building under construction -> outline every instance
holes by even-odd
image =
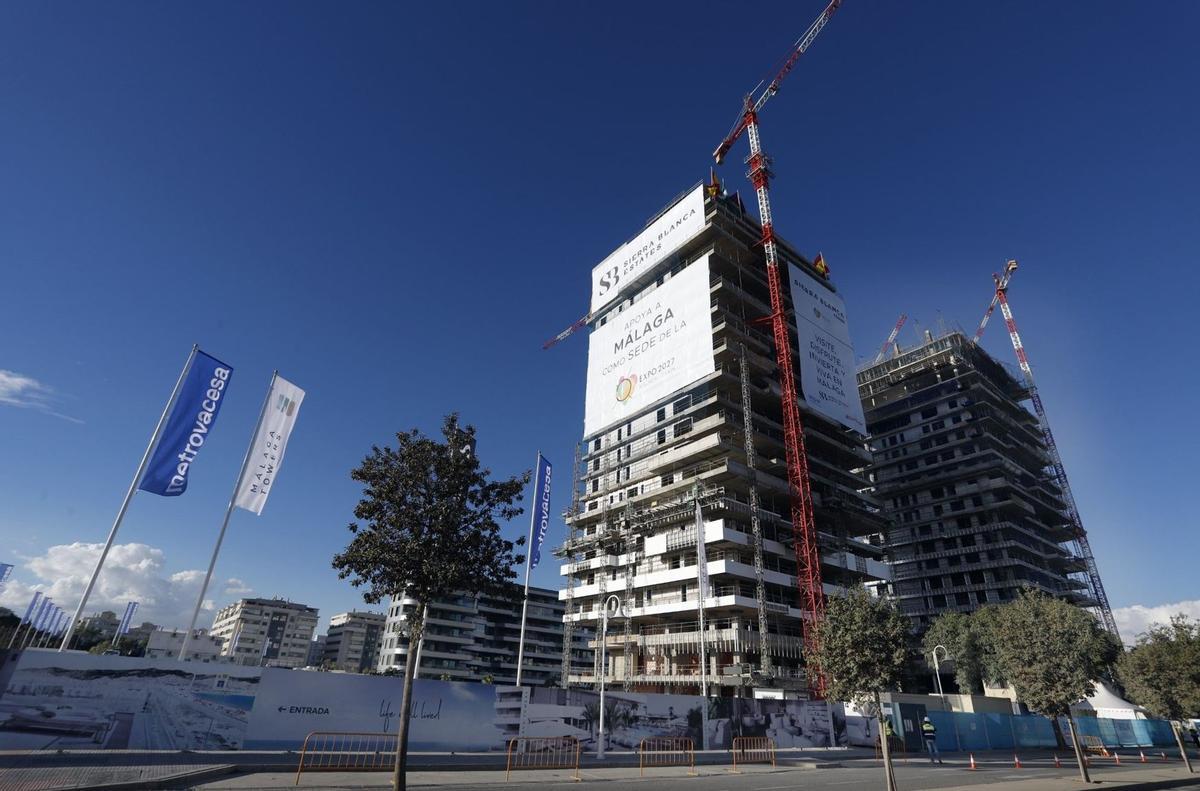
[[[1037,417],[1022,405],[1032,397],[1029,386],[960,332],[947,332],[935,337],[927,333],[923,344],[860,370],[858,380],[874,457],[872,472],[877,496],[891,517],[887,540],[894,577],[894,595],[920,631],[944,611],[970,612],[985,604],[1009,602],[1023,586],[1038,589],[1085,607],[1098,607],[1063,492],[1051,470],[1052,463]]]
[[[807,693],[801,653],[804,615],[800,605],[776,351],[770,326],[761,320],[772,313],[760,227],[736,196],[724,195],[715,183],[687,192],[596,268],[593,278],[585,432],[577,454],[567,541],[555,553],[564,559],[565,645],[570,647],[572,630],[584,626],[600,634],[602,613],[608,602],[607,639],[591,666],[576,666],[564,654],[564,684],[610,684],[637,691],[750,695],[754,687],[784,688],[791,696]],[[856,583],[877,584],[887,579],[881,510],[866,493],[865,470],[872,459],[863,436],[853,372],[853,350],[813,334],[808,325],[846,317],[827,272],[778,239],[785,275],[820,307],[804,307],[806,320],[796,321],[788,294],[787,314],[803,419],[803,435],[820,557],[818,584],[827,592]],[[850,360],[848,371],[839,368],[837,355]]]

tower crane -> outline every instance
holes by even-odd
[[[721,164],[734,143],[745,133],[749,139],[748,176],[756,192],[770,295],[771,324],[780,379],[782,408],[800,607],[810,618],[803,631],[804,645],[811,649],[816,647],[815,625],[823,618],[825,605],[806,450],[798,401],[788,327],[785,314],[778,250],[769,200],[770,160],[763,151],[760,137],[758,115],[768,100],[778,92],[780,85],[841,5],[842,0],[831,0],[822,12],[792,47],[781,68],[756,97],[753,92],[745,97],[740,116],[713,154],[716,164]],[[809,683],[817,697],[823,697],[825,683],[817,667]]]
[[[1067,517],[1080,557],[1084,561],[1092,595],[1097,603],[1103,625],[1110,634],[1119,640],[1118,630],[1078,508],[1034,378],[1032,370],[1007,298],[1008,281],[1017,268],[1017,260],[1008,260],[1002,275],[993,275],[995,290],[993,299],[974,337],[977,344],[996,305],[1000,306],[1020,368],[1036,414],[1045,445],[1052,462],[1055,478],[1067,507]]]
[[[898,320],[873,362],[876,365],[884,361],[889,350],[894,343],[902,327],[908,318],[906,314],[902,313]]]

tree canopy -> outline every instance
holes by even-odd
[[[907,660],[907,639],[911,623],[888,599],[876,597],[861,586],[847,592],[846,596],[833,596],[828,599],[824,618],[816,625],[817,651],[805,654],[808,663],[819,668],[827,680],[826,696],[832,700],[851,701],[864,710],[874,712],[877,693],[893,689],[898,684]]]
[[[1200,621],[1189,620],[1184,614],[1178,614],[1172,618],[1169,625],[1156,625],[1137,637],[1137,646],[1121,656],[1118,665],[1120,676],[1130,699],[1144,707],[1155,716],[1172,720],[1179,720],[1200,716]]]
[[[515,551],[525,538],[512,541],[501,536],[501,522],[517,517],[524,510],[516,505],[529,478],[529,472],[503,480],[492,480],[490,470],[482,468],[473,450],[475,428],[461,425],[457,413],[444,420],[442,441],[424,436],[418,429],[396,433],[397,447],[375,447],[351,473],[352,479],[363,483],[363,495],[354,512],[357,521],[348,526],[354,536],[346,550],[333,557],[333,566],[355,586],[364,588],[363,599],[371,604],[402,593],[426,604],[458,591],[504,594],[524,557]]]
[[[1013,601],[995,610],[992,638],[996,659],[1003,674],[1022,700],[1033,709],[1049,716],[1066,715],[1072,704],[1095,693],[1094,683],[1114,660],[1119,648],[1091,614],[1065,601],[1027,588]]]

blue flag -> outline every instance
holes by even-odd
[[[531,537],[531,569],[536,569],[541,558],[541,548],[549,526],[550,514],[550,501],[552,466],[546,459],[539,454],[535,480],[534,497],[532,512]]]
[[[190,366],[171,413],[162,432],[156,449],[139,485],[139,489],[163,496],[178,496],[186,491],[190,468],[214,426],[232,375],[231,367],[202,352],[197,351]]]

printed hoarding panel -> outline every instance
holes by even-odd
[[[32,650],[23,652],[0,697],[0,749],[89,749],[214,750],[241,749],[249,714],[259,688],[261,669],[227,664],[181,663],[172,660],[90,655],[86,653]]]
[[[855,357],[843,300],[797,267],[790,264],[788,268],[799,343],[799,365],[804,398],[811,408],[848,428],[866,434],[865,421],[855,375]]]
[[[298,749],[311,731],[396,733],[401,704],[403,677],[293,671],[269,668],[264,671],[263,685],[250,720],[245,741],[245,749]],[[415,679],[414,683],[409,748],[415,751],[484,751],[504,749],[503,737],[495,722],[495,685]]]
[[[620,314],[610,317],[606,324],[594,330],[589,339],[589,348],[584,431],[587,436],[634,415],[656,401],[714,372],[708,259],[693,263]]]
[[[704,227],[704,187],[700,185],[666,211],[633,239],[620,247],[593,269],[590,312],[594,314],[614,300],[640,277],[665,260]]]

